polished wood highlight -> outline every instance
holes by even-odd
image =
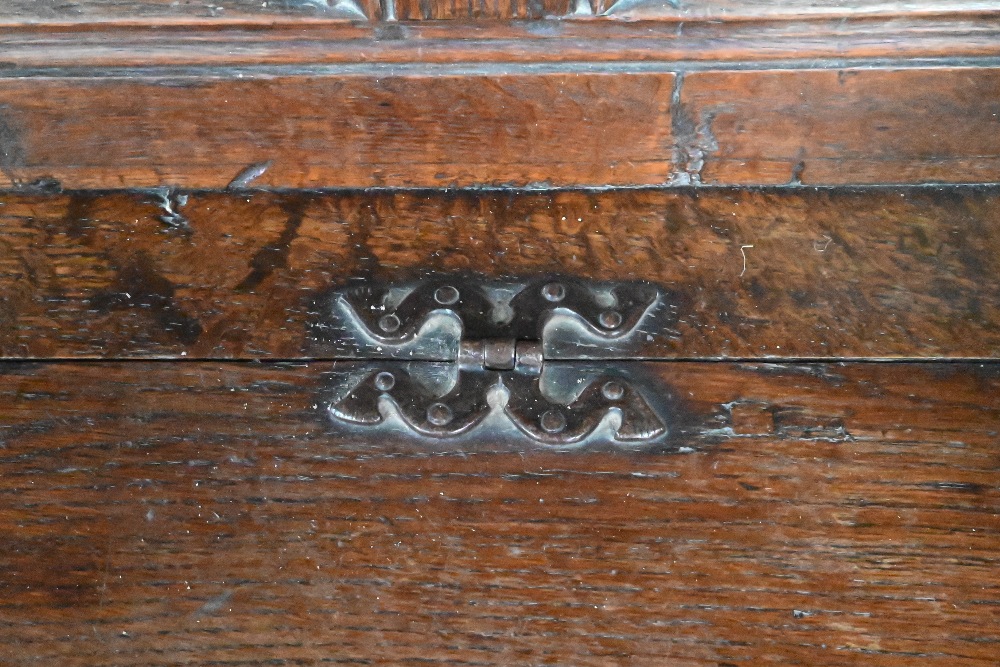
[[[46,195],[9,194],[0,197],[0,352],[9,357],[329,358],[340,353],[314,337],[314,324],[323,322],[322,297],[351,278],[398,280],[427,271],[516,277],[553,273],[598,280],[649,280],[664,287],[673,314],[651,330],[639,355],[672,358],[994,357],[1000,354],[1000,285],[986,278],[1000,272],[1000,191],[995,187],[838,190],[788,189],[514,193],[510,192],[282,193],[74,193]]]
[[[0,366],[0,593],[0,659],[13,664],[326,664],[633,664],[990,665],[996,656],[1000,538],[997,433],[1000,428],[1000,370],[996,365],[926,364],[735,365],[719,363],[658,363],[645,367],[684,400],[684,440],[696,450],[686,454],[427,449],[398,439],[345,438],[331,432],[316,406],[316,386],[332,364],[180,363],[5,363]]]
[[[5,0],[0,7],[0,25],[35,25],[103,23],[107,24],[132,25],[139,23],[157,25],[186,24],[202,22],[217,24],[283,20],[303,22],[330,21],[366,21],[379,16],[380,0],[216,0],[197,2],[189,0],[75,0],[71,2],[61,2],[49,0]]]
[[[985,12],[996,9],[996,5],[986,0],[597,0],[597,12],[603,16],[635,20],[666,19],[680,20],[709,19],[716,21],[731,20],[743,20],[766,17],[799,18],[805,16],[853,18],[875,15],[908,15]]]

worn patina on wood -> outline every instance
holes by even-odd
[[[1000,187],[1000,11],[992,0],[86,0],[5,0],[0,13],[0,665],[702,665],[994,666],[1000,636]],[[470,280],[553,281],[636,281],[660,291],[655,318],[642,319],[636,347],[599,359],[543,360],[544,342],[469,326],[458,359],[380,360],[330,319],[334,290],[423,277],[467,293]],[[470,403],[481,420],[457,436],[447,426]],[[445,386],[445,379],[481,371],[479,383]]]
[[[12,188],[57,181],[67,188],[157,187],[220,188],[250,163],[272,162],[259,184],[274,187],[532,187],[700,185],[976,183],[1000,181],[1000,122],[995,101],[1000,93],[1000,35],[995,7],[987,2],[685,2],[623,1],[611,5],[546,2],[326,2],[223,3],[90,2],[62,5],[17,3],[0,14],[0,45],[6,66],[0,72],[0,173]]]
[[[1000,368],[995,364],[809,364],[648,363],[644,365],[682,400],[675,441],[697,450],[687,454],[526,450],[429,448],[404,438],[337,437],[315,402],[330,364],[104,362],[83,363],[5,363],[0,374],[0,461],[3,482],[0,515],[0,658],[12,664],[238,664],[354,662],[364,664],[664,664],[767,664],[988,665],[1000,636],[993,614],[1000,602],[1000,492],[997,487]]]
[[[343,354],[312,333],[315,323],[324,321],[323,296],[350,278],[376,277],[393,280],[432,271],[532,277],[550,272],[594,280],[647,280],[669,293],[670,318],[650,334],[638,356],[661,358],[994,357],[1000,349],[1000,286],[984,277],[999,272],[1000,192],[994,187],[946,189],[633,191],[533,193],[190,193],[71,193],[59,195],[7,195],[0,198],[0,225],[5,253],[0,263],[0,350],[9,357],[94,357],[327,358]]]

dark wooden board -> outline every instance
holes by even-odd
[[[0,176],[5,187],[20,188],[44,178],[72,189],[150,187],[219,188],[248,164],[271,161],[260,184],[285,188],[525,186],[534,187],[693,185],[979,183],[1000,181],[1000,24],[996,8],[985,2],[816,1],[735,3],[728,0],[688,3],[635,0],[591,4],[561,0],[449,1],[331,0],[186,2],[85,0],[71,3],[7,3],[0,11]],[[581,20],[519,20],[567,14]],[[392,13],[400,18],[463,19],[390,21]]]
[[[176,185],[221,188],[248,165],[269,161],[273,164],[260,183],[285,186],[459,186],[479,184],[654,183],[670,179],[671,123],[669,111],[674,75],[666,72],[655,74],[632,73],[450,76],[312,75],[220,78],[192,76],[60,79],[18,78],[0,83],[0,135],[4,144],[2,171],[15,186],[43,179],[82,188]]]
[[[988,182],[1000,180],[1000,79],[993,70],[955,68],[944,72],[936,70],[886,71],[717,72],[693,73],[684,78],[680,98],[684,109],[693,111],[688,142],[698,163],[705,162],[700,172],[691,169],[702,182],[722,184],[801,183],[838,184],[893,182]],[[983,122],[979,131],[968,132],[942,120],[976,117]]]
[[[340,438],[314,407],[325,364],[99,362],[47,364],[4,362],[0,371],[0,660],[9,664],[114,665],[407,664],[740,665],[991,665],[1000,636],[998,621],[1000,368],[996,365],[875,363],[814,365],[648,364],[644,367],[685,400],[686,441],[697,450],[688,454],[457,450],[395,440]]]
[[[210,2],[156,0],[0,1],[0,358],[0,665],[462,664],[467,665],[993,665],[1000,639],[1000,315],[1000,186],[814,190],[809,185],[1000,182],[1000,26],[995,3],[976,0],[221,0]],[[487,422],[467,437],[440,439],[342,425],[325,410],[345,376],[364,367],[343,346],[316,337],[327,291],[351,278],[402,279],[427,271],[657,282],[678,314],[652,325],[636,355],[662,361],[614,361],[668,423],[666,439],[646,447],[599,443],[559,450]],[[703,187],[728,184],[783,186],[759,191]]]
[[[859,68],[683,73],[683,67],[668,63],[648,67],[553,64],[545,72],[528,62],[517,66],[447,66],[395,71],[369,65],[329,66],[316,71],[290,66],[181,70],[86,70],[68,77],[63,70],[16,74],[0,83],[0,170],[9,187],[18,188],[43,179],[71,188],[151,187],[168,184],[189,188],[220,188],[247,165],[268,161],[273,165],[260,179],[262,186],[302,188],[343,187],[600,186],[684,184],[767,184],[972,183],[1000,181],[1000,69],[941,66],[908,70]]]
[[[302,193],[194,193],[181,209],[188,226],[177,228],[159,221],[165,210],[152,193],[9,194],[0,197],[0,352],[9,357],[331,358],[344,351],[315,339],[313,326],[324,321],[318,305],[330,289],[352,278],[403,279],[427,270],[527,277],[550,273],[600,280],[650,280],[664,287],[678,316],[652,331],[637,355],[662,358],[943,357],[988,358],[1000,354],[1000,285],[987,278],[1000,272],[1000,191],[993,187],[842,190],[789,189],[765,191],[705,190],[525,193],[498,192]]]

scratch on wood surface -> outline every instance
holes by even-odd
[[[743,260],[743,265],[741,273],[739,275],[740,277],[744,276],[747,270],[747,258],[745,250],[754,248],[754,245],[741,245],[740,250]]]
[[[209,599],[200,607],[194,612],[194,616],[199,616],[212,615],[222,610],[231,599],[234,593],[233,589],[229,589],[224,591],[220,594]]]
[[[789,185],[802,185],[802,175],[805,169],[805,164],[804,160],[800,160],[793,167],[789,183]]]
[[[241,171],[230,181],[226,188],[229,191],[245,189],[253,181],[263,175],[272,164],[273,160],[266,161],[252,164]]]
[[[0,105],[0,172],[9,180],[11,185],[16,187],[20,183],[14,171],[25,163],[25,150],[21,138],[21,133],[15,125],[9,118],[9,107],[5,105]]]
[[[829,246],[833,240],[829,235],[824,234],[820,240],[815,240],[813,243],[814,250],[821,253],[826,251]]]
[[[706,157],[720,148],[713,132],[711,126],[717,110],[706,110],[696,116],[695,112],[682,102],[682,94],[684,73],[677,73],[671,98],[671,127],[675,144],[672,155],[672,173],[668,185],[698,185],[702,183],[702,172]]]

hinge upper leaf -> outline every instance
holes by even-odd
[[[370,282],[336,291],[329,305],[336,335],[329,338],[354,358],[429,360],[457,360],[461,340],[504,339],[541,342],[545,359],[583,359],[621,357],[629,353],[630,338],[661,296],[657,287],[643,282],[609,283],[589,283],[573,278],[550,278],[527,281],[473,280],[466,276],[439,276],[409,283]]]

